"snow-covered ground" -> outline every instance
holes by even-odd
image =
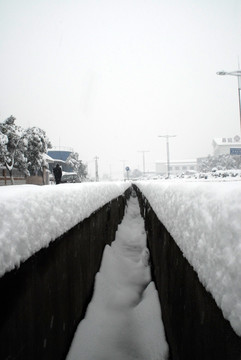
[[[89,216],[96,210],[123,193],[131,184],[127,182],[107,182],[105,183],[61,184],[57,186],[17,185],[0,187],[0,276],[17,266],[43,247],[47,247],[49,243]]]
[[[168,358],[168,348],[165,338],[163,326],[161,319],[161,313],[158,295],[153,282],[151,282],[150,270],[148,262],[149,254],[146,244],[146,237],[143,220],[140,215],[138,203],[136,198],[131,198],[128,203],[128,207],[123,222],[119,225],[115,240],[111,246],[107,245],[105,249],[100,270],[96,275],[94,296],[87,310],[86,316],[77,329],[67,360],[164,360]]]
[[[229,320],[236,333],[241,337],[241,181],[212,182],[172,180],[174,181],[157,181],[135,182],[147,199],[160,220],[175,240],[185,256],[196,271],[200,280],[214,298],[221,309],[225,318]]]

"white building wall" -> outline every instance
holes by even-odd
[[[195,160],[183,160],[181,161],[171,161],[170,164],[170,174],[173,175],[180,175],[180,174],[192,171],[197,171],[197,161]],[[156,164],[156,172],[163,175],[167,174],[167,163],[165,162],[159,162],[157,163]]]
[[[230,154],[230,148],[241,148],[240,136],[236,136],[233,138],[217,138],[213,139],[213,155],[216,156],[228,154]]]

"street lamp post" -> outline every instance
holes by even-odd
[[[239,106],[239,110],[240,126],[240,132],[241,130],[241,93],[240,95],[241,91],[241,70],[235,70],[237,71],[227,72],[223,71],[217,72],[217,75],[227,75],[236,76],[238,80],[238,92]]]
[[[157,137],[162,137],[166,138],[166,142],[167,156],[167,167],[168,179],[170,176],[170,162],[169,147],[169,138],[172,137],[176,137],[176,135],[160,135]]]

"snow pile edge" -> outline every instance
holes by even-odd
[[[95,211],[103,206],[110,201],[124,193],[131,184],[127,182],[108,182],[102,183],[64,184],[56,186],[47,186],[25,185],[2,187],[0,189],[0,201],[1,205],[0,210],[0,276],[19,265],[40,249],[48,246],[50,242],[56,239],[74,226],[88,217]]]
[[[159,219],[174,239],[186,258],[196,271],[201,282],[212,295],[224,316],[230,323],[237,335],[241,336],[241,221],[241,182],[221,182],[216,183],[169,181],[136,182],[137,185],[150,204]]]

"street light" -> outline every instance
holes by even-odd
[[[241,91],[241,70],[235,70],[237,71],[228,72],[222,71],[215,73],[218,75],[227,75],[236,76],[238,80],[238,91],[239,105],[239,109],[240,125],[240,131],[241,129],[241,93],[240,95]]]
[[[167,156],[167,167],[168,179],[170,176],[170,163],[169,148],[169,138],[172,137],[176,137],[176,135],[160,135],[157,137],[162,137],[166,138],[166,142]]]

